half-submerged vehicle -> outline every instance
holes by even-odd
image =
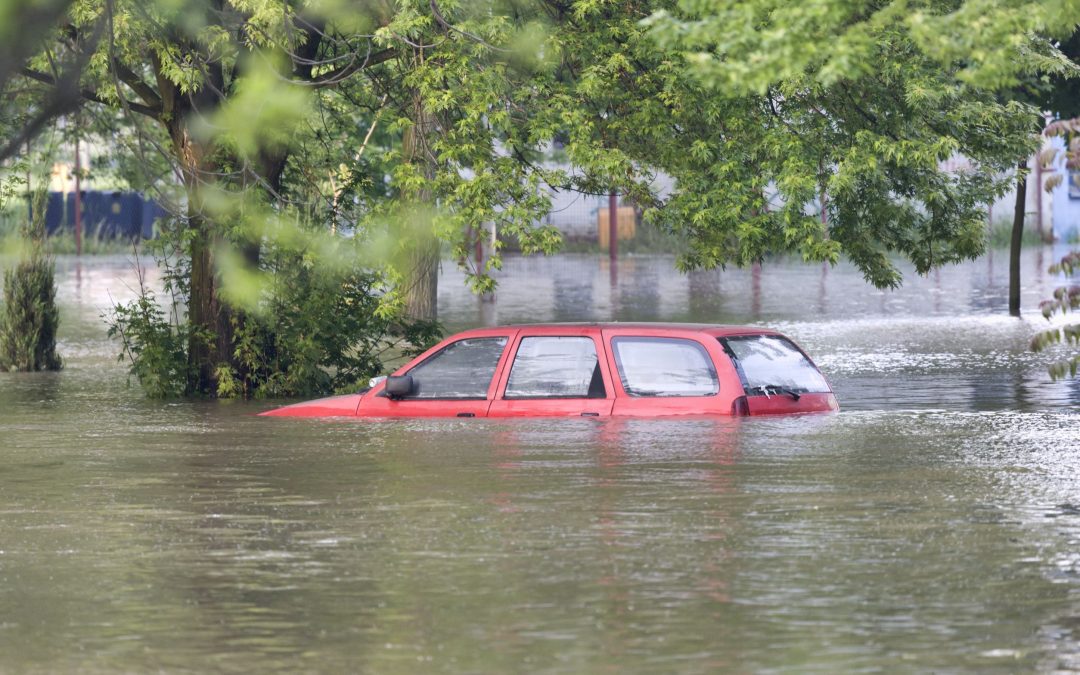
[[[261,413],[266,416],[317,417],[461,417],[618,416],[651,417],[679,415],[761,415],[838,411],[837,400],[824,376],[800,347],[779,332],[749,327],[684,324],[618,323],[520,325],[469,330],[446,339],[385,378],[376,378],[368,391],[289,405]]]

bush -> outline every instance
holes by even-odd
[[[122,350],[118,360],[130,362],[130,373],[136,376],[148,397],[155,398],[170,398],[182,396],[186,391],[188,380],[188,367],[186,347],[188,338],[184,323],[170,321],[158,303],[155,294],[146,286],[140,272],[140,293],[136,299],[128,303],[119,303],[113,307],[109,320],[108,337],[121,339]]]
[[[222,398],[245,398],[315,396],[349,392],[364,388],[371,377],[383,373],[387,359],[418,353],[437,340],[442,330],[436,322],[396,322],[378,313],[380,277],[358,265],[348,269],[318,269],[302,252],[268,250],[260,266],[264,281],[257,306],[246,311],[232,310],[232,361],[215,365],[216,395]],[[165,270],[165,286],[173,308],[167,315],[154,292],[140,280],[139,296],[130,302],[117,304],[106,317],[110,335],[122,342],[120,359],[130,362],[130,370],[150,397],[166,398],[192,394],[188,352],[191,328],[175,309],[187,303],[184,270],[171,267],[162,247],[156,253]],[[203,335],[200,340],[212,341],[216,336]]]
[[[59,320],[59,313],[55,303],[54,265],[52,259],[35,250],[28,260],[20,261],[14,268],[4,273],[4,300],[3,311],[0,315],[0,368],[11,371],[60,370],[62,362],[56,351],[56,337]]]
[[[14,268],[4,273],[4,301],[0,318],[0,369],[14,371],[59,370],[63,364],[56,351],[56,338],[59,321],[59,314],[55,301],[54,261],[44,251],[44,234],[43,209],[35,209],[42,214],[23,228],[23,238],[29,241],[28,250]],[[34,197],[36,205],[44,204],[46,193],[40,190]]]

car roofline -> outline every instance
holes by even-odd
[[[769,328],[754,326],[696,323],[652,322],[556,322],[552,323],[539,323],[509,324],[498,326],[472,328],[454,333],[447,337],[464,336],[475,333],[490,334],[501,330],[510,331],[522,331],[541,330],[546,331],[562,329],[575,330],[587,329],[612,330],[639,330],[653,332],[694,332],[716,337],[740,335],[777,335],[778,331]]]

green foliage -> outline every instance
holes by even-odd
[[[259,312],[248,316],[242,325],[238,325],[235,340],[235,367],[226,367],[228,388],[218,387],[218,396],[272,397],[316,395],[359,390],[384,368],[383,359],[397,341],[391,335],[397,331],[397,338],[406,337],[405,332],[377,315],[378,298],[374,291],[379,281],[378,276],[358,268],[330,273],[320,272],[314,262],[288,253],[272,255],[269,264],[274,284],[265,290]],[[415,327],[408,325],[407,337],[422,339]]]
[[[55,301],[54,261],[44,250],[44,205],[46,193],[40,190],[35,196],[35,218],[26,225],[23,234],[28,243],[28,251],[14,268],[5,271],[3,302],[0,315],[0,370],[20,371],[60,370],[63,364],[55,349],[60,314]]]
[[[658,11],[646,22],[660,53],[640,47],[633,53],[642,64],[629,75],[666,105],[651,110],[618,93],[601,88],[635,138],[646,135],[637,130],[673,129],[684,152],[658,154],[658,167],[678,180],[675,192],[646,217],[688,235],[693,250],[681,260],[686,268],[749,263],[771,252],[793,251],[809,261],[835,262],[845,255],[877,286],[897,286],[902,277],[889,258],[900,253],[922,274],[935,266],[978,256],[984,248],[985,207],[1009,188],[1008,168],[1034,149],[1038,118],[1033,108],[1016,103],[1000,104],[989,90],[1021,72],[1069,69],[1068,65],[1041,59],[1054,51],[1041,42],[1035,50],[1023,30],[1012,25],[1015,13],[996,14],[991,29],[1018,36],[1023,43],[996,44],[986,57],[1010,68],[993,75],[956,57],[923,29],[927,25],[959,31],[947,18],[953,10],[968,12],[972,3],[878,3],[871,5],[830,0],[785,5],[782,12],[769,0],[687,3]],[[968,171],[945,171],[942,164],[961,153],[971,162]],[[640,140],[643,148],[669,145],[657,136]],[[640,39],[628,25],[625,29],[635,43]]]
[[[159,306],[155,293],[142,283],[138,297],[127,303],[117,303],[105,318],[109,322],[108,337],[121,340],[122,350],[119,360],[130,363],[130,373],[136,377],[149,398],[173,398],[185,394],[188,380],[188,365],[186,351],[188,326],[184,324],[168,320],[165,311]]]
[[[1039,119],[1035,108],[996,95],[1016,82],[1068,77],[1077,70],[1052,41],[1080,19],[1076,3],[999,0],[811,0],[794,4],[769,0],[404,1],[385,3],[164,0],[75,0],[54,43],[27,62],[34,88],[49,82],[50,57],[75,43],[91,50],[79,85],[83,96],[108,109],[131,134],[116,134],[130,161],[119,162],[116,173],[166,191],[181,177],[187,212],[167,234],[179,265],[165,277],[189,316],[132,305],[120,316],[139,351],[129,350],[156,392],[184,391],[233,396],[305,394],[351,387],[376,370],[386,343],[414,329],[398,322],[414,251],[434,235],[446,243],[476,292],[490,292],[504,242],[514,241],[524,253],[550,253],[562,244],[558,231],[543,225],[552,189],[603,195],[613,190],[642,207],[646,221],[683,242],[682,268],[745,265],[777,253],[833,263],[846,256],[878,287],[899,285],[898,256],[920,271],[980,254],[986,243],[984,207],[1009,188],[1016,160],[1033,150]],[[482,268],[473,268],[470,252],[493,223],[498,237]],[[969,171],[943,170],[959,154],[971,162]]]
[[[1044,351],[1055,345],[1064,345],[1074,348],[1080,347],[1080,324],[1065,324],[1042,331],[1035,335],[1031,343],[1031,349],[1036,352]],[[1055,288],[1052,299],[1040,302],[1040,309],[1044,317],[1049,321],[1056,315],[1066,316],[1070,312],[1080,309],[1080,285]],[[1066,376],[1075,377],[1080,363],[1080,353],[1074,353],[1058,360],[1048,366],[1048,371],[1052,379],[1059,379]],[[1075,271],[1080,271],[1080,252],[1074,251],[1065,256],[1056,264],[1048,268],[1051,274],[1062,274],[1071,277]]]
[[[257,301],[247,303],[248,312],[233,317],[232,359],[215,364],[216,397],[225,398],[250,398],[322,395],[360,390],[372,376],[382,373],[390,359],[417,354],[441,338],[441,326],[425,322],[397,322],[376,312],[380,302],[377,290],[382,278],[356,264],[323,268],[321,264],[334,257],[313,255],[311,251],[275,246],[267,248],[258,271],[260,285]],[[171,309],[167,312],[152,289],[142,282],[136,299],[115,305],[108,316],[109,336],[121,340],[121,360],[125,360],[149,397],[168,398],[199,393],[192,390],[188,355],[192,326],[177,312],[187,301],[188,270],[172,266],[177,247],[166,239],[155,244],[160,266],[166,270],[164,282]],[[212,344],[219,336],[206,333],[198,338]],[[349,249],[352,243],[339,237],[337,246]]]
[[[1012,220],[1011,216],[1007,219],[1003,218],[997,219],[989,225],[987,235],[988,247],[995,249],[1008,249],[1011,243],[1012,229]],[[1041,235],[1034,229],[1025,226],[1022,235],[1022,247],[1040,246],[1045,243]]]
[[[54,265],[52,259],[39,253],[17,264],[15,268],[4,272],[4,302],[0,316],[0,369],[18,371],[60,370],[62,362],[56,351],[56,334],[59,321],[59,313],[55,303]]]
[[[81,251],[85,255],[112,255],[128,253],[132,250],[133,242],[126,237],[112,237],[102,236],[98,233],[91,232],[83,235]],[[48,240],[48,248],[53,255],[68,255],[75,254],[78,249],[76,245],[75,236],[71,230],[65,230],[49,235]]]

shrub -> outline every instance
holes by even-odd
[[[35,194],[35,218],[25,226],[23,234],[30,244],[14,268],[4,273],[4,301],[0,318],[0,369],[14,371],[60,370],[62,362],[56,351],[56,339],[59,322],[59,314],[55,300],[54,260],[44,251],[44,201],[47,193],[40,191]]]

